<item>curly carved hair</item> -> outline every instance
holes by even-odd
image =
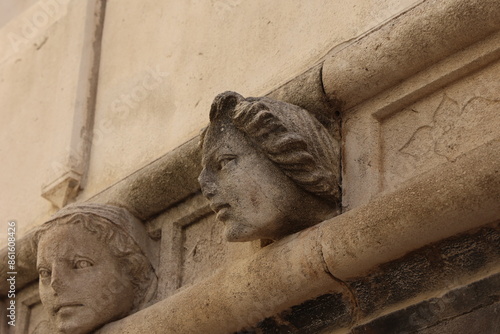
[[[218,120],[227,120],[241,131],[275,163],[285,174],[304,190],[333,202],[338,202],[340,195],[339,182],[340,158],[340,151],[339,144],[332,137],[324,126],[309,112],[297,106],[265,97],[259,98],[245,98],[234,92],[225,92],[218,95],[213,101],[210,112],[210,125],[201,133],[201,146],[205,145],[205,138]]]
[[[98,215],[87,213],[76,213],[71,215],[55,219],[40,226],[35,232],[32,242],[32,246],[35,254],[37,254],[38,248],[38,244],[43,235],[55,227],[68,224],[79,224],[95,236],[100,241],[107,245],[112,255],[118,259],[119,266],[130,278],[134,291],[134,305],[132,311],[136,311],[149,302],[152,298],[156,290],[157,278],[154,270],[149,260],[143,253],[131,237],[125,231],[115,224]]]

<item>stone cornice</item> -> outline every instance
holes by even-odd
[[[99,333],[221,333],[230,333],[255,324],[258,319],[248,315],[259,314],[260,320],[324,293],[345,293],[344,280],[361,277],[377,266],[399,258],[409,252],[435,242],[496,221],[500,218],[500,174],[500,140],[497,139],[458,157],[455,162],[448,162],[401,185],[397,190],[383,195],[367,204],[284,239],[263,249],[252,256],[222,269],[209,278],[120,321],[105,326]]]
[[[495,0],[479,1],[428,0],[413,8],[369,34],[362,37],[340,51],[328,55],[323,62],[314,66],[309,70],[271,92],[267,96],[300,106],[314,113],[322,122],[327,123],[336,111],[344,111],[409,78],[416,73],[443,59],[480,41],[500,30],[500,8]],[[93,197],[89,201],[115,204],[124,206],[145,221],[200,190],[197,180],[200,171],[199,160],[198,136],[196,137]],[[498,50],[494,49],[490,56],[468,65],[467,70],[459,75],[465,75],[498,57]],[[457,75],[446,78],[431,86],[435,90],[456,79]],[[360,69],[358,65],[371,63],[371,72],[367,74],[364,68]],[[395,62],[390,64],[376,61],[376,59],[390,59]],[[395,30],[403,36],[404,40],[393,38]],[[373,46],[373,53],[364,50]],[[381,78],[376,81],[373,76]],[[412,102],[406,98],[405,103]],[[433,50],[439,45],[438,51]]]
[[[356,40],[338,52],[332,52],[323,63],[322,80],[327,97],[346,110],[398,84],[419,72],[463,49],[486,38],[500,29],[500,7],[496,0],[473,1],[467,0],[427,0],[383,25],[376,30]]]

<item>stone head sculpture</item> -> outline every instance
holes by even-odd
[[[63,208],[35,232],[34,243],[37,254],[37,267],[39,274],[39,290],[42,303],[48,312],[50,321],[57,332],[65,334],[82,334],[89,333],[109,322],[119,319],[139,309],[153,298],[156,290],[157,279],[150,260],[151,256],[147,234],[141,223],[125,209],[108,205],[81,203]]]
[[[244,98],[235,92],[225,92],[216,97],[211,107],[209,127],[202,133],[201,143],[202,149],[202,171],[199,177],[202,192],[209,200],[218,220],[225,224],[225,234],[228,241],[246,241],[258,239],[269,239],[276,240],[317,223],[334,215],[338,209],[339,189],[339,145],[329,134],[325,127],[312,115],[300,107],[266,98]]]

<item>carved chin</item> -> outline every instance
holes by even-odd
[[[87,309],[82,310],[84,311],[65,314],[61,316],[55,316],[54,323],[57,329],[57,334],[86,334],[91,332],[96,328],[100,327],[100,323],[92,321],[91,317],[92,313],[84,312],[89,310]]]
[[[77,324],[71,324],[66,321],[64,322],[58,322],[57,325],[57,333],[60,334],[85,334],[90,332],[93,328],[93,327],[79,325]]]
[[[260,238],[256,233],[255,228],[231,221],[227,221],[225,224],[225,237],[227,241],[232,242],[241,242],[254,240]]]

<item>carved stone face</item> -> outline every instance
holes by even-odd
[[[257,148],[252,145],[242,132],[232,126],[219,123],[211,126],[205,138],[203,152],[203,170],[200,175],[199,180],[203,194],[210,200],[212,209],[217,213],[216,219],[225,224],[225,234],[228,241],[246,241],[258,239],[278,239],[290,233],[291,226],[294,218],[302,216],[298,213],[301,209],[301,200],[304,194],[286,175]]]
[[[70,224],[56,226],[43,235],[38,244],[37,266],[40,278],[39,287],[41,300],[49,314],[51,320],[58,333],[71,334],[85,334],[109,322],[125,316],[131,309],[133,305],[133,292],[132,285],[129,279],[123,272],[116,257],[112,255],[107,245],[80,224]]]

